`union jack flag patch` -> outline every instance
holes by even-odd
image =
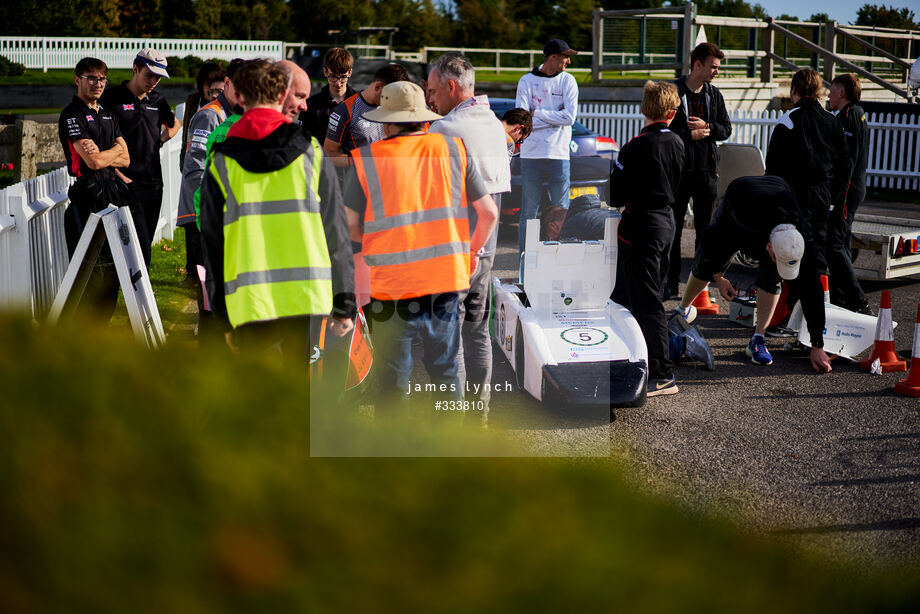
[[[86,120],[89,122],[95,121],[92,115],[88,114],[87,116],[86,114]]]
[[[123,104],[123,110],[126,111],[133,111],[135,110],[133,102],[132,104]]]

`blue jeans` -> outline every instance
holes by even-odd
[[[567,209],[569,204],[570,170],[570,161],[553,159],[521,159],[522,201],[519,229],[519,252],[523,252],[525,244],[526,221],[537,217],[545,183],[549,193],[551,206],[560,207]]]
[[[410,379],[412,372],[412,342],[417,336],[421,339],[423,347],[423,363],[431,382],[439,391],[433,396],[458,400],[462,398],[458,373],[457,355],[460,341],[459,310],[459,293],[444,293],[396,301],[380,301],[373,298],[366,312],[370,321],[375,353],[375,368],[377,372],[380,392],[384,395],[409,395],[416,390],[410,390]],[[424,382],[418,382],[424,391]]]

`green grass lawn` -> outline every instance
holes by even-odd
[[[197,317],[194,313],[190,314],[182,310],[197,297],[195,288],[182,288],[179,283],[185,275],[186,253],[183,227],[177,227],[173,240],[163,241],[152,247],[150,277],[161,319],[167,333],[173,330],[178,331],[194,325]],[[127,322],[127,315],[123,295],[120,294],[117,308],[112,322],[116,327]],[[191,333],[178,333],[182,337],[189,337]]]

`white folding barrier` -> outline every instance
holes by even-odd
[[[64,167],[0,190],[0,310],[28,311],[33,318],[40,319],[48,312],[70,262],[64,232],[64,216],[69,202],[67,191],[74,180]],[[153,242],[173,238],[181,179],[179,168],[180,139],[176,137],[167,142],[160,150],[164,186],[162,203]]]

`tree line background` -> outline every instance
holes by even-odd
[[[143,37],[278,40],[315,43],[354,43],[355,37],[329,35],[330,29],[348,33],[362,26],[395,26],[400,29],[392,41],[397,48],[410,51],[426,46],[472,46],[486,48],[541,48],[547,38],[562,37],[578,50],[591,48],[592,10],[603,4],[605,9],[648,8],[673,4],[664,0],[616,0],[603,3],[593,0],[445,0],[215,0],[59,0],[50,5],[46,0],[4,0],[0,5],[0,31],[1,35]],[[859,11],[856,25],[919,29],[913,10],[866,3]],[[740,17],[765,17],[769,14],[761,5],[739,0],[704,0],[696,2],[698,14]],[[827,14],[812,14],[805,21],[826,21]],[[798,20],[798,16],[774,15],[778,19]]]

